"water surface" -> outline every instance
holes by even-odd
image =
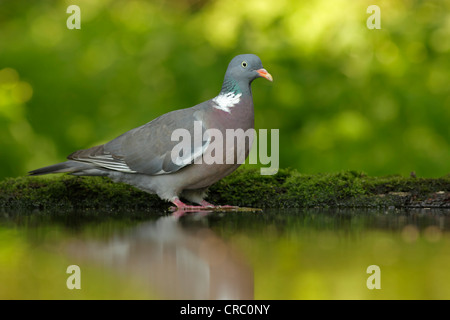
[[[450,212],[441,210],[343,210],[305,209],[301,210],[266,210],[261,213],[236,212],[220,213],[189,213],[181,216],[163,212],[103,212],[89,211],[67,212],[1,212],[0,217],[0,298],[5,299],[450,299],[450,241],[449,232]],[[72,274],[66,270],[71,265],[79,266],[81,289],[68,289],[67,280]],[[380,271],[377,279],[371,278],[369,284],[379,283],[381,289],[369,289],[367,267],[377,265]]]

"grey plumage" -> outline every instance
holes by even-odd
[[[251,91],[251,82],[258,77],[264,77],[272,82],[270,74],[263,68],[260,60],[257,56],[249,54],[236,56],[229,64],[220,93],[214,98],[190,108],[173,111],[165,114],[146,124],[125,133],[105,144],[74,152],[68,156],[68,161],[31,171],[30,175],[39,175],[51,173],[68,173],[75,175],[107,176],[117,182],[124,182],[150,193],[156,193],[163,199],[171,201],[179,207],[186,207],[179,199],[179,195],[199,205],[211,205],[203,200],[208,187],[235,170],[240,164],[236,162],[232,164],[196,164],[196,159],[203,156],[208,149],[210,141],[203,140],[200,149],[194,151],[194,145],[191,146],[191,153],[182,161],[176,162],[172,161],[171,151],[179,142],[170,140],[174,130],[184,128],[194,137],[194,121],[200,121],[204,130],[213,128],[225,133],[226,129],[241,129],[245,131],[254,127],[253,101]],[[251,145],[245,144],[245,150],[234,150],[236,158],[238,152],[244,152],[247,158]]]

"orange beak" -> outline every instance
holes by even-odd
[[[262,68],[263,69],[259,69],[255,71],[262,77],[265,78],[270,81],[273,81],[273,78],[270,73],[266,72],[268,71],[266,70]]]

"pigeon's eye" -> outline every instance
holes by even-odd
[[[247,67],[247,62],[245,61],[244,60],[241,64],[242,67],[245,68]]]

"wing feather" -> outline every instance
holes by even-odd
[[[96,166],[111,170],[129,173],[141,173],[151,175],[170,174],[192,164],[198,157],[202,157],[210,142],[210,138],[202,143],[201,147],[194,150],[194,121],[201,121],[202,110],[205,106],[201,104],[191,108],[178,110],[165,114],[146,124],[137,128],[131,130],[105,144],[82,150],[77,151],[68,156],[68,159],[91,163]],[[172,134],[175,130],[181,128],[188,130],[192,138],[191,145],[191,152],[172,161],[172,150],[180,142],[171,140]]]

